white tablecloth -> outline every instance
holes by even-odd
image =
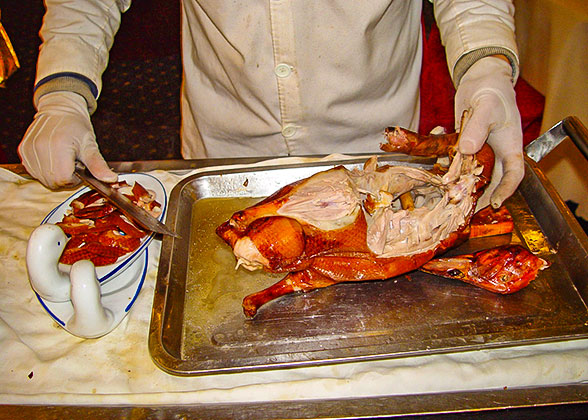
[[[0,404],[176,404],[206,402],[241,402],[398,395],[484,389],[497,389],[558,384],[572,384],[588,381],[588,340],[582,340],[500,349],[467,352],[274,371],[214,375],[198,377],[178,377],[167,374],[157,368],[150,358],[147,341],[160,244],[156,240],[151,244],[148,274],[140,296],[128,315],[114,331],[100,339],[82,339],[74,337],[61,328],[45,313],[29,286],[25,263],[25,251],[29,235],[51,209],[69,196],[71,192],[50,192],[35,181],[26,180],[0,168],[0,324]],[[181,176],[155,170],[154,175],[162,181],[169,193]]]

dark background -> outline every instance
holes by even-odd
[[[110,56],[110,63],[103,77],[104,87],[99,100],[99,106],[92,119],[101,151],[107,160],[144,160],[181,158],[179,135],[180,119],[179,96],[181,80],[181,61],[179,49],[179,0],[142,0],[134,2],[130,10],[125,13]],[[20,163],[16,149],[34,116],[32,97],[38,51],[41,41],[38,35],[44,12],[44,6],[42,0],[0,0],[1,21],[14,47],[21,67],[6,83],[6,87],[0,90],[0,163]]]

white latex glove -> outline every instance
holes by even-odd
[[[464,110],[471,109],[472,114],[462,131],[459,148],[463,154],[472,154],[480,150],[485,141],[491,146],[495,154],[495,164],[492,176],[492,181],[479,201],[477,208],[480,209],[490,204],[496,209],[509,197],[513,194],[524,176],[524,164],[521,119],[516,103],[514,88],[512,82],[512,69],[509,63],[497,57],[485,57],[473,64],[463,76],[456,93],[455,108],[456,128],[458,128]]]
[[[77,93],[60,91],[49,93],[41,97],[38,102],[38,110],[32,123],[26,132],[18,148],[18,152],[24,166],[30,175],[37,179],[46,186],[53,189],[64,186],[77,185],[80,181],[74,174],[75,160],[81,161],[97,179],[107,182],[115,182],[118,178],[116,173],[110,169],[99,151],[87,106],[85,99]]]

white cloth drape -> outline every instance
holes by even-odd
[[[45,313],[29,285],[25,263],[25,254],[28,236],[50,210],[69,196],[73,192],[51,192],[35,181],[23,179],[4,169],[0,169],[0,325],[0,404],[176,404],[206,402],[230,402],[336,398],[411,394],[484,389],[498,389],[556,384],[588,382],[588,340],[582,340],[508,348],[294,369],[191,377],[178,377],[167,374],[156,367],[150,358],[147,341],[160,245],[158,241],[151,243],[148,274],[140,296],[128,315],[114,331],[100,339],[81,339],[71,335],[61,328]],[[160,179],[169,193],[182,176],[162,171],[153,171],[153,175]],[[293,161],[287,158],[275,162]]]

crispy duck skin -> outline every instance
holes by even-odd
[[[438,258],[429,261],[420,267],[421,271],[443,277],[459,280],[477,286],[495,293],[506,294],[514,293],[527,286],[536,276],[539,270],[543,270],[549,266],[548,262],[534,255],[526,249],[519,245],[507,245],[477,252],[473,254],[467,254],[454,257]]]
[[[450,168],[435,167],[432,172],[410,167],[388,166],[378,167],[374,158],[367,161],[363,169],[351,171],[339,166],[285,186],[258,204],[237,212],[217,229],[217,233],[233,250],[239,265],[251,270],[260,269],[276,273],[288,273],[282,280],[266,289],[245,297],[242,307],[246,316],[253,317],[262,305],[281,296],[298,291],[308,291],[342,282],[387,279],[418,269],[432,259],[466,240],[477,201],[490,179],[495,156],[487,144],[474,156],[463,156],[456,151],[457,135],[423,136],[398,128],[385,130],[387,143],[380,147],[385,151],[424,156],[450,156]],[[407,200],[412,203],[405,209],[399,205]]]

